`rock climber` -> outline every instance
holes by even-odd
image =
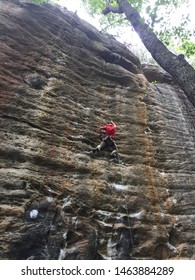
[[[115,133],[117,128],[116,124],[112,121],[109,122],[109,123],[100,128],[100,135],[102,140],[101,142],[91,153],[92,156],[97,154],[102,150],[108,148],[109,148],[112,150],[111,155],[111,160],[119,161],[119,158],[115,141],[114,140]]]

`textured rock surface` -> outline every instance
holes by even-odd
[[[167,75],[146,65],[142,67],[138,59],[122,45],[109,36],[101,34],[94,28],[81,20],[74,14],[50,5],[38,6],[27,4],[18,5],[5,0],[0,6],[0,146],[0,259],[180,259],[195,259],[195,169],[194,165],[195,161],[195,116],[194,109],[183,93],[171,80]],[[109,163],[108,159],[109,155],[104,151],[98,159],[91,159],[86,153],[99,143],[98,128],[112,118],[118,125],[116,139],[123,164]]]

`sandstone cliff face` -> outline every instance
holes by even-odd
[[[50,5],[37,6],[30,4],[17,4],[10,1],[3,1],[0,5],[0,129],[0,259],[170,259],[195,259],[195,186],[195,146],[195,116],[194,109],[183,93],[167,74],[147,66],[142,67],[137,57],[110,36],[101,34],[94,28],[80,19],[74,14]],[[108,162],[109,154],[105,151],[96,159],[91,158],[86,154],[99,143],[98,128],[110,119],[116,122],[118,128],[116,139],[122,163]]]

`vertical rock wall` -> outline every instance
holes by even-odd
[[[194,130],[195,118],[194,109],[181,91],[165,73],[141,67],[138,58],[110,36],[102,34],[74,14],[50,5],[37,6],[30,4],[16,4],[4,0],[0,7],[0,125],[1,130],[0,139],[0,259],[167,259],[195,259],[194,236],[195,159],[194,144]],[[98,158],[92,159],[86,154],[99,143],[98,133],[99,127],[111,119],[118,125],[116,138],[121,160],[120,164],[109,162],[109,153],[103,152]]]

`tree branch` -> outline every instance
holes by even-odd
[[[106,15],[110,13],[110,12],[115,13],[119,13],[120,14],[124,12],[122,10],[119,5],[119,7],[114,7],[110,5],[106,7],[102,12],[105,16]]]

